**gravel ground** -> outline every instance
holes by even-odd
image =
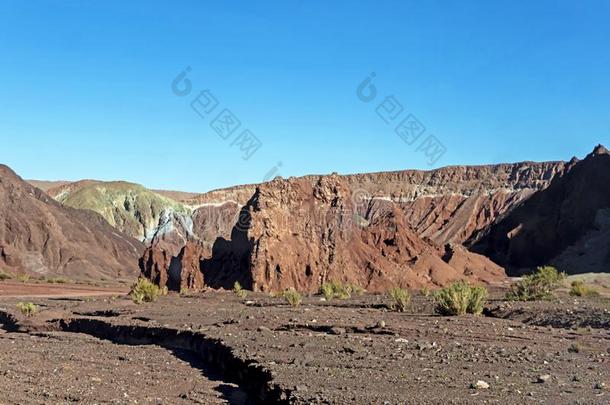
[[[194,296],[169,295],[152,304],[136,305],[126,299],[66,300],[35,300],[42,310],[30,320],[20,319],[33,330],[51,327],[53,319],[88,318],[114,325],[179,330],[218,340],[245,364],[257,365],[271,374],[273,384],[281,389],[285,400],[292,403],[314,403],[401,404],[405,403],[610,404],[610,329],[603,327],[610,318],[606,300],[573,300],[566,298],[556,302],[524,304],[501,311],[496,308],[508,305],[499,301],[490,301],[487,313],[491,316],[440,317],[433,314],[433,301],[428,297],[415,297],[412,309],[406,313],[388,312],[383,296],[367,295],[344,301],[323,302],[319,297],[307,298],[300,308],[290,308],[280,299],[252,293],[244,301],[229,292],[212,292]],[[213,382],[201,372],[206,366],[182,361],[172,353],[157,346],[123,346],[74,334],[60,333],[61,339],[20,334],[18,339],[33,339],[43,353],[59,353],[54,356],[31,355],[29,350],[12,350],[9,355],[3,347],[11,344],[2,340],[2,367],[6,367],[8,359],[21,365],[23,372],[41,367],[48,376],[61,364],[75,368],[60,372],[62,384],[74,385],[81,402],[127,402],[132,399],[173,403],[186,392],[195,392],[208,403],[207,398],[222,400],[218,387],[230,384],[220,369],[213,369],[221,381]],[[10,398],[18,391],[15,403],[45,402],[33,379],[19,382],[20,390],[5,382],[0,369],[0,398]],[[596,322],[582,328],[580,323],[553,322],[554,317],[562,320],[569,313],[594,315]],[[105,374],[100,378],[109,385],[92,384],[86,370],[108,370],[114,367],[121,370],[116,376]],[[60,355],[76,346],[68,339],[85,339],[91,350],[79,348],[73,357]],[[86,354],[97,351],[108,354],[108,360],[90,363]],[[525,321],[542,313],[552,321],[542,326]],[[0,309],[15,313],[12,300],[0,301]],[[130,398],[120,397],[124,393],[110,390],[112,399],[105,399],[110,387],[126,390]],[[66,400],[49,385],[45,389],[55,392],[50,402]],[[112,356],[123,351],[127,361]],[[195,398],[187,397],[185,401],[192,404]]]
[[[112,404],[218,404],[225,403],[239,395],[237,387],[206,377],[199,369],[191,366],[189,355],[182,353],[173,353],[156,346],[134,346],[118,345],[86,335],[60,332],[46,332],[37,334],[9,333],[0,334],[0,404],[61,404],[65,403]]]

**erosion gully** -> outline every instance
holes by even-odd
[[[49,321],[43,328],[29,326],[21,323],[11,313],[0,310],[0,327],[8,332],[19,332],[23,333],[38,332],[42,329],[46,331],[57,331],[88,334],[97,338],[110,341],[116,344],[133,345],[157,345],[173,352],[178,351],[185,352],[200,360],[202,366],[198,367],[202,372],[211,371],[220,377],[225,382],[237,384],[248,396],[249,403],[264,404],[287,404],[290,392],[273,383],[271,373],[259,364],[242,359],[235,355],[231,348],[218,339],[209,337],[199,332],[177,330],[172,328],[114,324],[104,320],[88,318],[72,318]]]

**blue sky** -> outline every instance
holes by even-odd
[[[4,1],[0,5],[0,160],[28,179],[125,179],[151,187],[201,191],[242,183],[259,182],[281,161],[281,176],[336,172],[347,173],[532,160],[568,159],[586,154],[598,143],[610,143],[610,23],[610,1],[330,1],[326,0],[238,1]],[[427,129],[411,146],[393,132],[398,123],[412,113]],[[226,107],[242,124],[226,141],[209,124]],[[189,103],[206,88],[219,100],[216,109],[203,118],[195,113]],[[263,144],[247,161],[234,140],[246,128]],[[404,107],[400,116],[386,125],[375,109],[390,95]],[[356,88],[373,71],[378,97],[367,104],[357,97]],[[172,80],[188,66],[192,92],[181,98],[172,93]],[[433,134],[446,150],[433,164],[419,146]]]

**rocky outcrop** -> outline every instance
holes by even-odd
[[[187,290],[192,291],[202,291],[205,285],[201,268],[201,263],[203,259],[209,255],[209,251],[202,246],[192,242],[188,242],[180,251],[177,255],[173,255],[167,250],[158,245],[148,247],[139,262],[142,275],[151,280],[161,287],[168,287],[169,290],[179,291]]]
[[[112,282],[132,280],[138,273],[137,261],[145,247],[141,243],[110,226],[100,215],[90,211],[70,208],[62,205],[50,198],[47,194],[25,182],[6,166],[0,165],[0,267],[3,271],[15,274],[27,274],[34,277],[63,276],[75,280],[104,280]]]
[[[291,287],[314,292],[323,282],[333,280],[356,284],[373,291],[381,291],[396,285],[407,287],[440,286],[457,279],[467,279],[474,282],[493,283],[503,280],[505,276],[503,269],[483,256],[468,251],[460,245],[474,240],[493,223],[537,192],[547,187],[551,180],[564,172],[566,165],[562,162],[539,163],[525,162],[514,164],[467,167],[450,167],[432,171],[406,171],[344,176],[308,176],[284,180],[280,178],[258,186],[245,186],[219,190],[197,197],[198,208],[193,215],[193,232],[198,242],[211,249],[209,256],[203,258],[201,266],[205,284],[214,288],[231,288],[236,280],[246,287],[266,291],[277,291]]]
[[[430,171],[410,170],[340,176],[351,193],[359,198],[374,199],[382,205],[384,201],[396,204],[401,208],[409,225],[421,236],[429,238],[439,245],[450,243],[466,243],[478,238],[478,235],[497,219],[510,211],[535,193],[547,187],[553,178],[563,173],[566,165],[564,162],[520,162],[522,163],[479,166],[453,166]],[[245,185],[215,191],[201,195],[191,200],[191,204],[221,205],[227,202],[242,207],[249,201],[258,186],[254,185]],[[315,184],[321,176],[304,176],[299,179]],[[206,236],[203,240],[212,242]]]
[[[488,256],[498,264],[508,267],[510,274],[520,274],[538,265],[555,264],[561,270],[571,274],[589,272],[610,272],[610,155],[605,147],[600,145],[582,161],[573,160],[563,175],[555,178],[548,188],[537,193],[496,223],[474,244],[473,249]]]
[[[501,268],[490,263],[475,275],[468,266],[462,263],[455,267],[443,260],[443,250],[430,241],[420,238],[406,222],[401,210],[394,204],[376,204],[375,200],[353,201],[351,190],[340,176],[321,176],[315,184],[308,179],[277,180],[261,185],[251,199],[241,211],[240,217],[232,232],[230,241],[220,237],[214,247],[211,258],[203,261],[202,268],[206,285],[229,288],[235,280],[251,289],[265,291],[279,291],[292,287],[305,291],[316,291],[325,281],[340,281],[361,286],[370,291],[385,291],[390,285],[416,288],[433,285],[442,285],[457,279],[492,282],[501,281],[505,277]],[[473,263],[486,261],[478,255],[462,250],[462,261]]]

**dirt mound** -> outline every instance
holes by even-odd
[[[101,216],[91,211],[75,209],[63,206],[38,189],[25,182],[8,167],[0,165],[0,263],[3,270],[15,274],[28,274],[36,277],[61,275],[74,280],[103,280],[116,281],[122,279],[131,279],[137,275],[137,260],[141,255],[144,248],[141,243],[119,232],[108,224]]]
[[[490,228],[486,235],[473,246],[473,250],[489,256],[497,263],[510,269],[511,274],[518,274],[537,265],[553,264],[570,274],[590,272],[610,272],[610,179],[610,154],[607,149],[600,145],[582,161],[572,161],[567,171],[561,176],[556,177],[548,188],[537,193]]]

